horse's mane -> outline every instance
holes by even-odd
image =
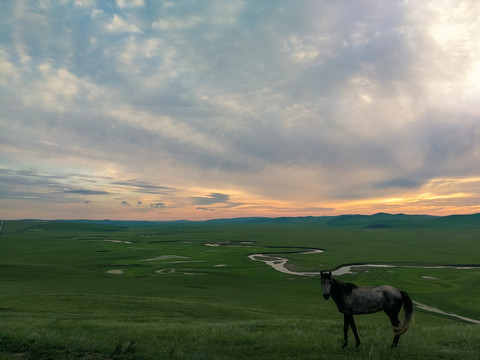
[[[334,280],[343,290],[343,291],[346,295],[350,294],[353,290],[354,289],[358,286],[352,283],[345,283],[339,280],[335,279]]]

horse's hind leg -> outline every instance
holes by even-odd
[[[400,319],[399,321],[398,316],[399,310],[397,313],[396,311],[391,313],[387,312],[386,312],[389,317],[391,321],[392,326],[395,332],[395,328],[396,330],[400,324]],[[395,333],[394,339],[392,344],[391,347],[397,347],[399,341],[400,335],[399,335]]]
[[[396,334],[394,337],[394,338],[393,342],[391,346],[393,349],[393,347],[397,347],[398,345],[399,339],[400,337],[401,336]]]

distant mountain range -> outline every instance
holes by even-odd
[[[427,227],[448,227],[455,226],[459,227],[476,228],[480,227],[480,213],[467,215],[434,216],[426,215],[415,215],[378,213],[371,215],[350,215],[328,216],[283,217],[277,217],[273,218],[265,217],[244,217],[236,218],[216,219],[201,221],[190,221],[186,220],[168,221],[141,221],[103,220],[89,220],[85,219],[73,220],[51,220],[57,222],[69,222],[84,223],[107,224],[121,226],[149,226],[163,224],[177,224],[182,223],[187,224],[204,223],[227,224],[298,224],[328,226],[350,226],[376,229],[385,228],[396,228],[400,227],[404,228]]]
[[[299,217],[282,217],[272,218],[258,217],[208,220],[205,222],[222,223],[292,223],[331,226],[353,226],[371,228],[407,227],[450,226],[480,227],[480,213],[468,215],[453,215],[440,217],[428,215],[415,215],[379,213],[371,215],[353,215],[323,216],[317,217],[313,216]]]

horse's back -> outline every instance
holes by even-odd
[[[401,304],[402,296],[400,290],[388,285],[382,285],[384,286],[366,287],[357,287],[353,290],[346,303],[348,310],[350,310],[352,314],[362,314],[373,313],[385,310],[389,307],[394,306],[400,301]]]
[[[402,299],[402,297],[401,290],[398,289],[389,285],[380,286],[381,289],[385,298],[390,300],[393,301],[393,300],[397,301],[401,301]]]
[[[396,288],[389,285],[383,285],[381,286],[358,287],[357,286],[354,290],[354,291],[357,295],[366,296],[383,297],[387,295],[395,297],[401,298],[401,294],[400,290]]]

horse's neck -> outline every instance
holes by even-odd
[[[334,278],[334,283],[332,289],[331,296],[334,301],[337,305],[338,306],[343,306],[344,302],[344,297],[346,292],[345,289],[345,284],[342,282],[335,279]]]

